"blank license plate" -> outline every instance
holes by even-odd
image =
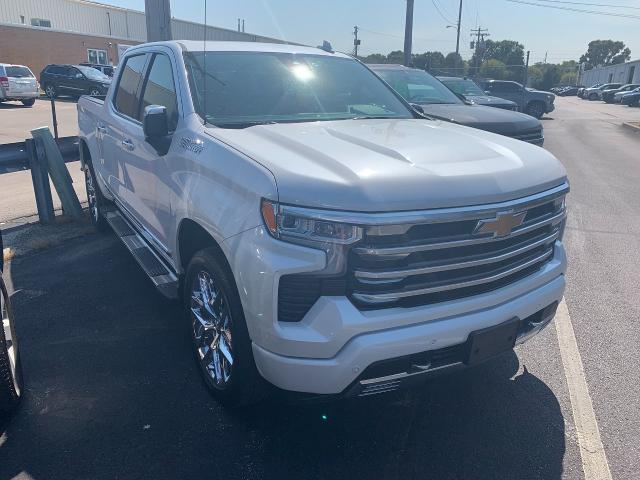
[[[466,364],[471,365],[482,362],[501,353],[511,350],[514,346],[519,325],[519,319],[515,318],[501,324],[472,332],[467,340],[468,346],[468,355]]]

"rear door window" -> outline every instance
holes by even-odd
[[[139,92],[142,75],[147,57],[146,53],[139,55],[128,57],[122,67],[122,72],[120,76],[113,103],[116,110],[122,114],[135,120],[139,120],[139,111],[140,99]]]
[[[175,130],[178,121],[177,98],[173,75],[171,62],[168,56],[163,54],[155,54],[150,67],[148,76],[143,89],[142,102],[139,116],[141,119],[145,108],[150,105],[161,105],[166,107],[167,116],[169,125],[169,131]]]

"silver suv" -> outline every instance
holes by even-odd
[[[513,101],[517,104],[520,111],[539,119],[546,113],[552,112],[555,108],[554,103],[555,95],[551,93],[523,87],[520,83],[512,81],[494,80],[489,80],[484,83],[484,89],[487,94]]]
[[[34,75],[28,67],[20,65],[4,64],[0,64],[0,102],[9,101],[20,101],[26,106],[31,107],[35,103],[35,99],[39,97],[39,86]]]

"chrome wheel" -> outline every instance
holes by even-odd
[[[20,385],[17,376],[17,346],[13,337],[13,325],[8,310],[8,305],[3,295],[3,292],[0,292],[0,311],[2,319],[2,325],[4,333],[8,359],[9,359],[9,368],[14,388],[17,396],[20,396]]]
[[[193,336],[197,353],[201,366],[216,388],[223,389],[227,386],[231,378],[233,362],[232,325],[232,320],[226,296],[211,274],[202,269],[192,280],[190,302],[191,317]]]
[[[96,187],[94,183],[93,176],[88,166],[85,169],[85,176],[86,188],[89,211],[91,216],[94,223],[99,223],[100,215],[97,196]]]
[[[55,87],[54,87],[51,85],[47,85],[45,89],[45,91],[46,95],[50,98],[55,98],[56,94],[56,92]]]

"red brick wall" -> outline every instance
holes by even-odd
[[[0,25],[0,63],[9,63],[25,65],[29,67],[38,79],[42,69],[49,63],[60,63],[75,64],[88,61],[87,54],[87,48],[93,48],[107,50],[110,63],[117,64],[118,60],[117,43],[135,45],[141,43],[130,40],[120,40],[115,38],[97,37],[71,33],[66,33],[26,27]]]

